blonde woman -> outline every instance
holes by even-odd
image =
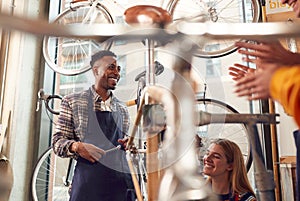
[[[231,141],[226,139],[214,139],[211,143],[203,159],[204,164],[203,169],[203,174],[207,176],[208,178],[207,182],[211,185],[212,191],[218,195],[220,201],[256,201],[255,195],[247,177],[247,172],[244,164],[244,160],[241,151],[238,146],[238,145]]]

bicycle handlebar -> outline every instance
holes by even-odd
[[[137,99],[133,99],[135,100],[130,100],[126,102],[126,105],[127,107],[132,106],[137,104]]]
[[[41,103],[43,102],[41,101],[44,101],[46,109],[52,113],[53,114],[58,115],[59,113],[59,112],[52,109],[49,105],[50,100],[53,99],[60,99],[61,101],[62,97],[58,95],[53,95],[45,94],[44,90],[42,89],[40,89],[38,93],[38,98],[36,111],[39,111]]]

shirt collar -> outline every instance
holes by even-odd
[[[100,101],[101,103],[102,99],[101,96],[97,93],[94,87],[94,85],[91,87],[90,87],[93,97],[93,99],[96,103],[96,101]],[[113,95],[111,91],[110,90],[110,95],[109,99],[113,99]]]

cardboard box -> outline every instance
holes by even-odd
[[[280,158],[280,177],[281,185],[282,201],[292,201],[296,200],[296,156],[286,156]]]

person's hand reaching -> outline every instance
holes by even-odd
[[[275,71],[279,68],[286,65],[291,65],[300,64],[300,54],[291,52],[283,47],[279,41],[271,41],[267,42],[259,42],[255,43],[239,42],[236,43],[236,46],[240,48],[238,51],[239,53],[244,55],[243,59],[244,61],[252,63],[256,65],[256,69],[255,70],[243,65],[239,64],[234,64],[234,66],[229,67],[229,73],[233,78],[236,82],[237,80],[235,94],[236,92],[239,97],[246,96],[248,100],[266,99],[270,97],[270,85],[272,77]]]
[[[235,46],[239,48],[238,52],[246,57],[242,58],[245,62],[249,62],[254,63],[258,66],[263,67],[265,63],[274,63],[282,65],[288,65],[288,66],[300,64],[300,54],[298,53],[294,53],[290,51],[283,47],[279,41],[270,41],[266,42],[266,41],[262,42],[258,41],[256,43],[240,42],[236,42]]]
[[[245,76],[239,79],[236,84],[236,88],[235,92],[238,96],[243,97],[241,96],[246,96],[248,100],[252,100],[265,99],[270,98],[270,85],[272,77],[274,73],[280,66],[275,64],[269,64],[263,69],[258,69],[253,72],[249,73]]]
[[[241,64],[235,63],[233,66],[229,67],[229,75],[231,75],[233,80],[237,81],[247,75],[247,73],[252,73],[256,70],[254,69],[249,67]]]

